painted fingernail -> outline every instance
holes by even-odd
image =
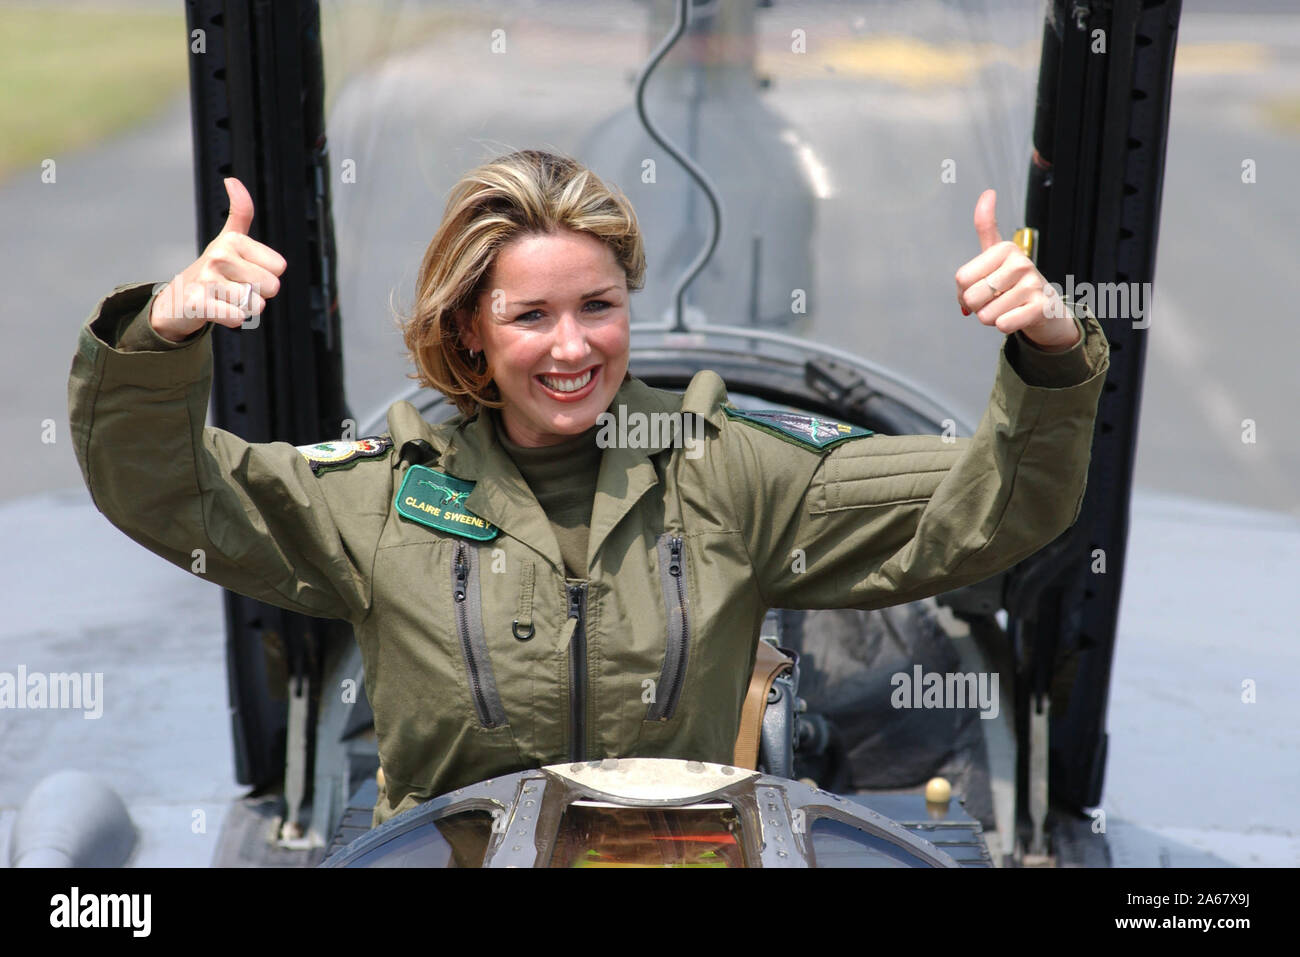
[[[963,306],[961,307],[963,316],[968,316],[971,314],[971,310]]]

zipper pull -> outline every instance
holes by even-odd
[[[670,542],[670,553],[669,574],[675,577],[680,577],[681,571],[681,561],[682,539],[677,537],[673,537]]]
[[[468,564],[465,560],[462,548],[458,548],[456,555],[456,584],[454,596],[456,602],[462,602],[466,600],[468,571]]]
[[[580,586],[569,586],[569,595],[568,618],[577,618],[581,616],[580,595]]]

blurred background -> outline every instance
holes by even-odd
[[[1283,607],[1300,569],[1300,387],[1294,367],[1300,338],[1287,288],[1300,239],[1300,15],[1292,0],[1183,0],[1138,453],[1133,524],[1111,703],[1107,806],[1150,863],[1300,863],[1300,833],[1281,807],[1300,796],[1295,615]],[[96,302],[120,283],[168,279],[197,256],[184,11],[181,2],[42,3],[0,3],[0,220],[4,226],[0,441],[9,451],[0,475],[0,579],[12,613],[0,627],[0,669],[104,671],[108,708],[94,724],[77,714],[0,712],[0,851],[15,810],[45,772],[73,765],[102,773],[125,798],[143,832],[175,835],[143,842],[136,862],[206,864],[224,805],[239,792],[231,769],[219,591],[142,551],[91,508],[67,436],[66,381],[79,327]],[[720,249],[693,296],[694,317],[783,328],[873,359],[946,399],[973,424],[987,401],[1001,337],[959,314],[952,273],[980,250],[970,219],[979,192],[994,186],[1004,237],[1021,224],[1044,4],[1031,0],[778,2],[753,11],[754,43],[673,52],[649,90],[665,131],[710,172],[729,210]],[[632,110],[633,78],[671,24],[670,2],[467,2],[322,2],[331,163],[356,175],[332,184],[348,399],[364,425],[405,388],[408,368],[393,318],[411,305],[415,274],[450,187],[465,170],[511,148],[544,147],[571,153],[630,196],[646,231],[648,287],[633,298],[634,320],[662,320],[673,280],[699,247],[698,212],[662,202],[683,192],[681,172],[659,163],[656,186],[641,181],[649,143]],[[1273,697],[1243,709],[1240,677],[1273,678]],[[792,288],[808,290],[808,315],[790,317]],[[706,54],[724,66],[701,79],[690,58]],[[791,56],[793,30],[807,31],[807,53]],[[761,209],[742,200],[758,191],[780,194]],[[1189,757],[1216,755],[1212,781]],[[504,30],[506,50],[492,53],[492,30]],[[1256,442],[1241,441],[1245,419],[1254,420]]]

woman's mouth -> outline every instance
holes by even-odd
[[[593,366],[577,374],[569,375],[543,374],[533,377],[548,395],[558,401],[576,401],[584,398],[592,392],[602,366]]]

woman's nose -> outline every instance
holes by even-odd
[[[565,311],[561,315],[556,325],[552,348],[552,357],[558,361],[575,362],[585,358],[589,351],[584,328],[573,313]]]

